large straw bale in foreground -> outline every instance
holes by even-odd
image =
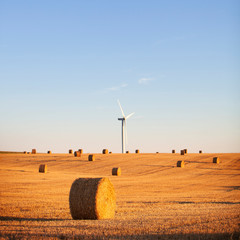
[[[41,164],[39,167],[39,172],[42,173],[46,173],[47,171],[47,165],[45,164]]]
[[[116,199],[114,187],[108,178],[77,178],[73,183],[70,190],[69,199],[70,212],[73,219],[108,219],[113,218],[115,214],[116,204]]]
[[[108,149],[103,149],[102,153],[104,154],[108,154]]]
[[[213,163],[219,164],[220,160],[219,157],[214,157],[213,159]]]
[[[88,156],[88,161],[95,161],[95,155],[91,154]]]
[[[32,154],[36,154],[36,149],[32,149]]]
[[[81,157],[81,155],[80,151],[75,151],[74,154],[75,157]]]
[[[184,161],[178,161],[177,163],[177,167],[179,167],[183,168],[184,166]]]
[[[113,168],[112,171],[112,175],[121,176],[121,168],[119,167],[117,168]]]

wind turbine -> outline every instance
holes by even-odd
[[[123,118],[122,116],[122,118],[118,118],[118,120],[122,121],[122,153],[125,153],[125,138],[124,131],[124,127],[126,127],[126,120],[131,117],[134,113],[134,112],[125,117],[123,110],[119,101],[118,99],[118,103],[122,113]]]

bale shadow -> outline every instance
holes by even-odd
[[[149,239],[154,240],[191,240],[220,240],[218,239],[225,240],[240,240],[240,232],[238,231],[230,233],[190,233],[182,234],[184,233],[168,234],[152,233],[128,234],[109,234],[104,232],[101,234],[76,234],[72,233],[72,234],[57,233],[48,234],[50,233],[45,234],[27,233],[26,234],[20,233],[0,233],[0,237],[6,238],[10,240],[14,239],[15,240],[36,238],[45,239],[53,238],[56,239],[61,239],[68,240],[66,239],[83,240],[88,240],[93,239],[91,240],[99,239],[97,240],[114,239],[121,239],[130,240],[128,239],[141,240]]]
[[[22,170],[12,169],[0,169],[0,170],[12,172],[32,172],[30,171]]]
[[[184,160],[185,163],[197,163],[206,164],[210,164],[213,162],[206,162],[200,161],[196,161]]]
[[[154,167],[161,168],[162,170],[161,171],[168,169],[174,168],[176,166],[168,165],[169,166],[163,165],[145,165],[143,166]]]
[[[0,217],[0,221],[42,221],[46,222],[51,221],[60,221],[73,220],[71,219],[65,219],[49,218],[29,218],[17,217],[1,216]]]
[[[213,167],[212,168],[204,167],[200,167],[197,169],[211,170],[215,170],[224,171],[228,170],[235,171],[240,171],[240,169],[228,168],[220,168],[216,165],[213,164],[215,163],[211,163]]]
[[[223,204],[232,205],[236,205],[240,204],[240,202],[230,202],[226,201],[220,202],[201,202],[185,201],[171,201],[171,203],[182,204]]]
[[[227,188],[227,190],[225,191],[230,192],[236,190],[240,190],[240,186],[223,186],[223,188]]]

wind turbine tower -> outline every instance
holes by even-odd
[[[125,117],[123,110],[119,101],[118,99],[118,103],[122,113],[122,118],[118,118],[118,120],[122,121],[122,153],[125,153],[125,137],[127,136],[127,132],[128,131],[124,132],[124,128],[126,127],[126,120],[131,117],[134,113],[134,112]]]

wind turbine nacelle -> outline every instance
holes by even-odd
[[[122,118],[118,118],[118,120],[122,120],[121,121],[126,119]]]

